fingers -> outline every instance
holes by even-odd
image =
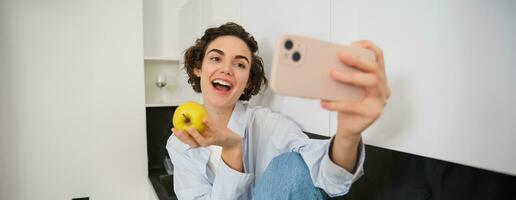
[[[338,55],[341,61],[346,64],[345,60],[350,62],[348,63],[355,63],[354,67],[363,71],[367,72],[371,72],[375,74],[378,81],[377,85],[379,94],[380,94],[386,98],[389,98],[391,95],[391,91],[388,85],[384,62],[384,54],[382,50],[372,42],[365,40],[360,41],[352,42],[351,46],[361,48],[367,49],[373,51],[376,56],[376,63],[371,64],[366,62],[360,62],[360,60],[366,60],[361,58],[348,55]],[[348,83],[359,86],[364,85],[359,83]],[[365,84],[371,83],[370,81],[363,84]],[[345,56],[352,57],[349,59]],[[353,59],[359,60],[354,62]],[[348,64],[352,66],[352,64]]]
[[[200,145],[188,134],[182,131],[176,130],[178,129],[173,128],[172,131],[176,136],[179,140],[193,148],[199,147]]]
[[[345,73],[337,70],[332,70],[330,73],[331,77],[335,80],[352,85],[360,87],[374,87],[378,85],[379,81],[377,76],[371,73],[353,72],[349,72]]]
[[[382,50],[373,43],[369,41],[365,40],[360,40],[362,41],[357,41],[352,43],[351,45],[352,47],[356,47],[368,49],[374,52],[376,56],[376,60],[380,65],[380,67],[384,68],[384,55],[383,50]]]
[[[209,140],[203,137],[195,128],[191,128],[186,132],[180,131],[174,128],[172,130],[178,139],[180,139],[183,143],[187,144],[191,147],[194,148],[202,146],[204,147],[209,145],[211,144]]]
[[[323,100],[322,99],[320,103],[322,107],[330,111],[335,111],[347,113],[355,113],[355,114],[359,113],[359,110],[357,109],[359,105],[358,103],[354,102],[340,102],[338,103],[334,101]]]
[[[376,63],[372,61],[368,60],[352,55],[345,53],[340,53],[338,56],[339,60],[344,64],[354,68],[356,68],[362,71],[367,72],[371,72],[375,73],[378,71],[378,67]]]
[[[209,130],[214,130],[217,128],[215,128],[213,123],[207,119],[204,119],[203,122],[207,127]]]
[[[333,101],[321,100],[321,106],[326,109],[330,111],[336,111],[342,113],[347,113],[374,118],[374,119],[378,118],[381,114],[383,106],[377,103],[370,102],[363,104],[364,103],[354,102],[339,102]]]
[[[189,132],[192,137],[199,145],[204,147],[212,144],[211,143],[211,142],[207,139],[202,136],[195,128],[191,128],[190,127]]]
[[[367,49],[373,51],[376,57],[376,63],[377,63],[376,67],[380,73],[379,74],[381,79],[386,81],[387,79],[385,69],[384,58],[384,54],[382,50],[373,43],[369,41],[365,40],[360,40],[362,41],[357,41],[352,43],[351,46],[354,47]]]

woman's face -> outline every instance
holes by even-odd
[[[201,87],[204,102],[217,107],[232,107],[236,103],[246,87],[248,81],[252,59],[251,52],[244,41],[234,36],[221,36],[212,41],[208,46],[205,53],[201,69],[195,69],[194,72],[196,76],[200,77]]]

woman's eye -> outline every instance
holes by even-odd
[[[220,59],[219,57],[211,57],[210,60],[213,61],[217,62],[221,60]]]
[[[237,63],[237,66],[241,68],[245,68],[246,67],[245,64],[241,63]]]

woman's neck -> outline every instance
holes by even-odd
[[[209,118],[215,123],[220,124],[226,127],[230,119],[232,113],[234,109],[235,105],[234,105],[227,107],[217,107],[206,103],[204,105],[208,112]]]

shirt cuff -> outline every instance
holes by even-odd
[[[250,173],[243,173],[235,170],[229,167],[222,159],[217,169],[217,172],[213,183],[212,194],[213,199],[239,199],[247,190],[251,183],[254,179],[254,174]]]
[[[363,167],[364,162],[365,158],[365,149],[364,144],[360,140],[359,149],[358,162],[354,173],[352,173],[343,168],[339,166],[331,160],[329,156],[332,140],[322,160],[321,166],[323,170],[322,171],[322,176],[326,178],[330,182],[333,187],[329,187],[325,190],[330,197],[333,197],[345,195],[349,190],[353,182],[354,182],[364,174]]]

